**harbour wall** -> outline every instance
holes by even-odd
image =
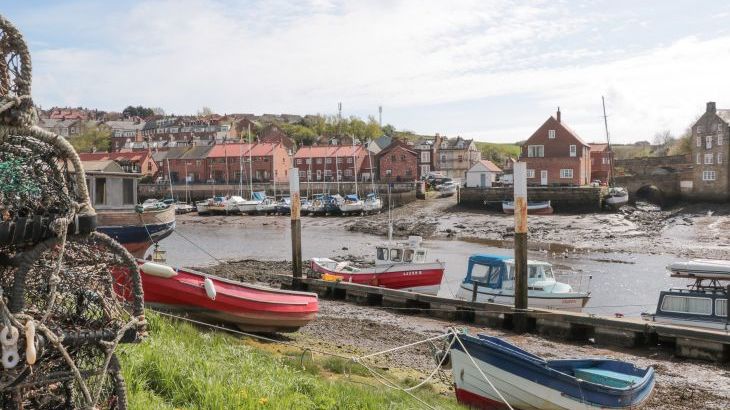
[[[172,191],[176,200],[187,201],[200,201],[216,195],[237,195],[241,193],[239,184],[188,184],[187,188],[183,185],[172,185]],[[355,193],[355,184],[351,182],[343,182],[339,184],[331,182],[300,182],[300,192],[302,197],[310,197],[315,194],[326,193],[345,195]],[[391,183],[390,188],[390,200],[395,208],[416,200],[416,184],[412,182],[406,183]],[[171,193],[170,184],[138,184],[138,198],[140,202],[150,198],[158,198],[170,197]],[[289,195],[289,183],[253,183],[253,192],[265,191],[267,195],[279,198]],[[388,184],[375,184],[375,189],[379,194],[385,207],[389,206]],[[372,190],[373,186],[369,184],[357,183],[357,190],[359,195],[362,199]],[[243,198],[250,198],[250,190],[246,184],[243,188]]]
[[[598,187],[528,187],[527,197],[529,201],[543,201],[550,200],[555,212],[595,212],[601,210],[601,199],[604,188]],[[489,188],[461,188],[459,195],[459,204],[470,208],[484,208],[501,211],[501,203],[505,200],[513,200],[514,192],[513,187],[493,187]]]

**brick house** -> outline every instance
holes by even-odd
[[[275,124],[270,124],[261,129],[258,135],[258,141],[261,143],[265,143],[282,144],[288,151],[294,152],[296,148],[296,145],[294,140],[287,136],[288,135]]]
[[[360,181],[370,180],[372,173],[369,163],[367,150],[363,145],[347,146],[335,145],[331,146],[306,146],[299,148],[294,157],[294,166],[298,168],[300,181],[322,182],[327,181],[354,181],[356,177]],[[374,157],[373,165],[377,164]]]
[[[74,119],[40,119],[39,123],[38,125],[42,128],[66,138],[72,138],[80,134],[83,130],[84,124],[82,120]]]
[[[151,151],[143,151],[141,152],[114,152],[108,153],[104,152],[88,153],[78,153],[79,157],[82,161],[102,161],[111,160],[116,162],[120,165],[124,172],[140,173],[144,176],[153,176],[158,173],[158,163],[153,159]]]
[[[418,179],[422,178],[428,175],[431,171],[435,170],[434,159],[434,140],[429,138],[423,138],[414,143],[413,150],[417,153],[418,159],[417,168],[418,166]]]
[[[609,179],[611,176],[611,163],[613,159],[613,152],[610,151],[607,143],[590,143],[590,160],[591,172],[590,181],[592,182],[598,180],[603,184],[607,184]]]
[[[706,111],[692,127],[691,157],[694,167],[691,180],[682,181],[682,191],[690,195],[694,199],[719,200],[726,200],[730,198],[730,184],[728,160],[730,142],[729,139],[730,109],[716,109],[716,102],[707,102]]]
[[[121,151],[126,149],[131,151],[133,143],[142,141],[142,130],[145,124],[146,123],[138,118],[132,120],[114,121],[106,121],[99,124],[99,128],[109,130],[111,133],[111,151],[116,152]]]
[[[555,117],[551,116],[532,134],[522,146],[520,160],[527,162],[527,177],[528,185],[585,185],[589,183],[591,175],[590,148],[581,138],[561,121],[561,113],[559,109]]]
[[[217,144],[208,152],[206,160],[209,177],[219,183],[239,183],[241,179],[245,182],[249,180],[249,169],[254,182],[284,182],[288,181],[288,174],[291,162],[287,149],[282,144],[260,143],[253,144],[243,143],[230,143],[226,144]],[[249,157],[252,162],[249,164]]]
[[[458,137],[450,139],[436,135],[433,152],[436,170],[440,171],[447,177],[459,179],[463,181],[466,177],[466,173],[470,168],[481,160],[481,152],[477,149],[473,140],[468,140]]]
[[[196,146],[192,147],[174,147],[169,149],[162,155],[157,154],[153,157],[157,160],[158,168],[158,176],[162,181],[167,181],[169,176],[173,184],[186,182],[184,176],[188,176],[188,182],[195,183],[205,182],[211,178],[206,161],[208,153],[213,147],[211,146]]]
[[[419,153],[411,146],[399,140],[394,140],[391,144],[377,154],[376,159],[379,181],[386,182],[399,181],[413,181],[419,178],[419,170],[418,166],[419,160]]]

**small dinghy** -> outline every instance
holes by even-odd
[[[553,209],[551,206],[551,201],[528,201],[528,214],[540,215],[551,214],[553,213]],[[506,214],[514,214],[515,210],[514,201],[503,201],[502,206],[503,212]]]
[[[481,409],[507,409],[506,405],[473,364],[465,352],[464,347],[501,395],[514,409],[527,410],[561,409],[635,409],[643,405],[651,397],[655,384],[654,371],[652,367],[641,369],[630,363],[608,359],[590,359],[546,360],[521,349],[498,338],[480,334],[476,337],[465,334],[458,334],[465,347],[455,341],[451,348],[450,355],[457,400],[464,405]]]
[[[605,206],[611,209],[618,209],[623,206],[627,204],[629,200],[629,196],[627,190],[622,187],[610,187],[607,194],[604,198],[604,202]]]
[[[243,283],[183,268],[174,268],[167,265],[138,259],[142,281],[145,304],[158,309],[187,315],[210,323],[224,323],[236,326],[246,332],[293,332],[315,319],[318,311],[318,296],[313,293],[290,291]]]

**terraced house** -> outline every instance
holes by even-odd
[[[436,170],[440,171],[447,177],[465,180],[467,171],[474,165],[481,160],[481,153],[476,147],[472,139],[466,140],[459,136],[455,138],[442,137],[437,134],[433,146],[433,153]]]
[[[298,168],[300,181],[320,182],[339,181],[355,181],[353,180],[365,181],[369,180],[373,174],[370,168],[367,149],[361,145],[349,146],[335,145],[326,145],[324,146],[305,146],[300,148],[294,156],[294,166]]]
[[[716,109],[716,102],[708,102],[704,113],[692,127],[692,149],[691,158],[694,163],[692,178],[681,181],[682,193],[691,194],[692,199],[713,200],[726,200],[730,198],[730,184],[728,160],[730,142],[728,138],[730,130],[730,109]]]

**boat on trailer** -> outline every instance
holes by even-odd
[[[471,301],[473,297],[474,284],[477,283],[477,302],[487,302],[514,305],[515,265],[514,258],[496,255],[480,254],[474,254],[469,257],[466,275],[457,293],[457,298]],[[543,261],[528,260],[528,306],[533,307],[562,310],[579,311],[586,305],[590,298],[590,291],[575,291],[570,284],[559,282],[555,279],[551,264]],[[589,288],[591,276],[587,276],[585,285]]]
[[[685,288],[671,288],[666,291],[661,291],[655,312],[651,313],[646,312],[641,315],[643,319],[651,322],[698,327],[709,328],[730,331],[730,314],[728,302],[730,286],[730,261],[702,259],[698,259],[689,261],[673,263],[667,267],[672,277],[691,279],[695,281]]]
[[[410,236],[407,242],[390,242],[376,247],[376,254],[375,265],[371,267],[357,267],[348,262],[340,262],[327,258],[312,258],[310,262],[310,269],[328,279],[415,292],[436,295],[440,287],[445,267],[444,263],[437,260],[433,262],[427,260],[427,250],[421,247],[422,237]]]
[[[539,215],[553,214],[553,209],[551,205],[551,201],[528,201],[527,208],[528,214]],[[515,208],[514,201],[502,201],[502,207],[504,214],[514,214]]]
[[[145,304],[153,308],[188,316],[210,323],[221,323],[235,326],[244,331],[253,332],[293,332],[315,319],[318,311],[318,296],[313,293],[284,290],[244,283],[211,275],[185,268],[174,268],[165,264],[137,259],[141,275]]]
[[[638,368],[629,362],[600,358],[571,359],[563,360],[546,360],[498,338],[480,334],[475,336],[462,333],[458,335],[464,346],[455,340],[449,353],[457,400],[470,408],[487,409],[508,409],[502,398],[514,409],[527,410],[560,409],[636,409],[645,404],[652,395],[655,385],[655,374],[652,367]],[[467,352],[475,361],[481,372],[473,364]],[[484,379],[482,372],[489,380],[494,388]]]

